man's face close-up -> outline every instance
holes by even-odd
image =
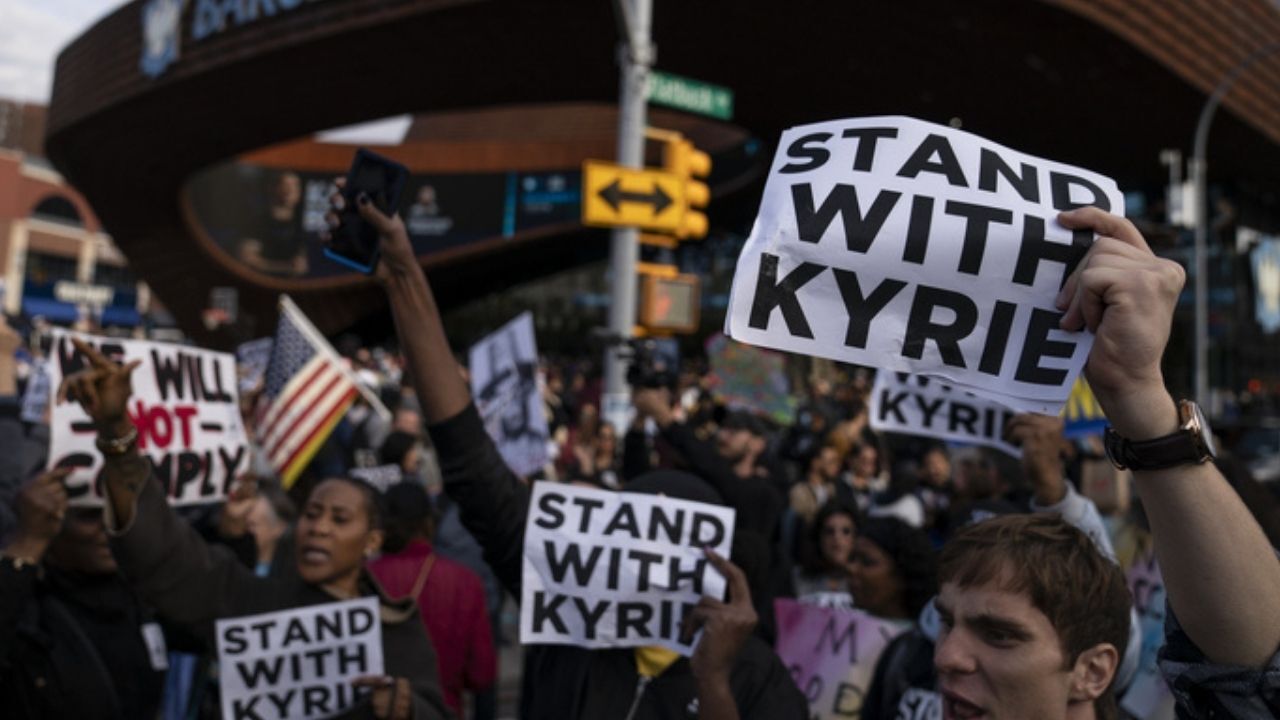
[[[1033,605],[1027,595],[1001,590],[995,583],[974,587],[960,587],[954,583],[944,583],[936,603],[942,622],[942,628],[936,644],[934,661],[937,668],[945,718],[951,720],[978,718],[985,720],[1049,720],[1066,717],[1072,679],[1057,633],[1047,616]]]

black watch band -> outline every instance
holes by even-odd
[[[1106,428],[1105,445],[1107,455],[1118,468],[1139,471],[1168,469],[1181,466],[1204,463],[1216,458],[1216,451],[1208,424],[1195,403],[1185,400],[1178,402],[1179,428],[1171,434],[1144,441],[1132,441],[1120,435],[1111,427]]]

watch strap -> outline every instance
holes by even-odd
[[[1196,439],[1189,430],[1181,428],[1172,434],[1145,441],[1131,441],[1119,435],[1112,428],[1108,427],[1106,433],[1107,448],[1113,462],[1122,469],[1141,470],[1159,470],[1203,462],[1203,458],[1197,447]]]

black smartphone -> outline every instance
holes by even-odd
[[[408,178],[408,169],[401,164],[360,147],[357,152],[348,173],[343,191],[344,209],[339,213],[340,225],[331,232],[331,241],[324,254],[331,259],[367,274],[373,273],[378,261],[380,252],[378,231],[359,215],[356,199],[362,192],[367,194],[376,207],[385,214],[390,215],[397,211],[401,195]]]

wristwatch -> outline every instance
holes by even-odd
[[[1218,457],[1210,427],[1197,403],[1185,399],[1178,402],[1179,429],[1169,435],[1145,441],[1132,441],[1116,433],[1113,428],[1107,427],[1105,435],[1105,447],[1108,457],[1117,468],[1137,471],[1166,469],[1186,465],[1205,463]]]

